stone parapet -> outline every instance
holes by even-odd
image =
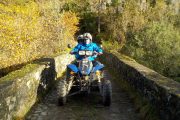
[[[72,56],[67,54],[63,54],[53,58],[45,58],[38,60],[32,64],[27,65],[21,69],[13,72],[4,77],[0,78],[0,120],[5,120],[20,119],[24,117],[25,115],[29,110],[36,102],[39,98],[43,97],[48,90],[53,87],[57,77],[61,77],[66,68],[66,65],[70,63],[75,58]]]
[[[134,88],[145,98],[149,101],[151,105],[152,105],[156,108],[159,113],[160,119],[163,120],[180,120],[180,83],[177,82],[169,78],[165,77],[154,71],[138,63],[134,60],[127,57],[116,52],[112,52],[114,53],[106,53],[102,56],[102,60],[107,64],[111,67],[110,68],[116,70],[119,75],[123,77],[124,80],[128,81],[129,84]]]

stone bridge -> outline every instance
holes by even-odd
[[[112,105],[109,107],[104,107],[100,102],[100,97],[98,93],[94,92],[88,96],[78,95],[73,96],[68,99],[67,105],[63,106],[57,106],[56,82],[65,78],[63,74],[66,68],[66,65],[70,63],[74,58],[66,53],[53,58],[46,58],[38,60],[31,64],[27,65],[21,69],[13,72],[2,78],[0,78],[0,120],[180,120],[180,84],[159,74],[152,70],[139,64],[134,60],[128,57],[115,52],[111,53],[105,53],[100,60],[106,65],[105,76],[106,78],[111,80],[113,89],[112,100]]]

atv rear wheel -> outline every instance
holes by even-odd
[[[57,88],[58,100],[58,104],[61,106],[66,104],[67,98],[67,90],[66,86],[67,84],[65,80],[60,80],[62,81],[59,81]]]
[[[108,80],[104,81],[104,83],[102,85],[102,91],[103,105],[106,106],[110,106],[111,105],[112,97],[112,89],[111,82]]]

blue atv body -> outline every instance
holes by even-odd
[[[98,62],[93,62],[88,59],[88,57],[93,55],[92,51],[79,51],[79,55],[81,55],[83,59],[79,60],[75,60],[77,61],[73,64],[69,64],[67,67],[67,73],[68,73],[65,80],[64,81],[60,81],[58,89],[59,101],[60,104],[63,105],[65,104],[66,100],[67,97],[70,96],[80,93],[84,92],[88,94],[91,92],[92,88],[98,88],[99,91],[103,99],[103,103],[105,106],[109,106],[111,103],[112,90],[111,86],[111,82],[108,80],[104,79],[104,72],[103,70],[105,66],[102,64]],[[70,92],[71,88],[74,88],[72,87],[76,88],[76,91],[74,92]]]
[[[93,73],[99,70],[101,70],[105,67],[104,66],[103,64],[97,64],[96,67],[95,65],[91,71],[90,67],[87,69],[86,74],[89,75],[91,74],[89,73]],[[72,71],[76,73],[80,73],[81,76],[82,74],[82,66],[80,69],[74,64],[69,64],[67,67],[71,69]]]

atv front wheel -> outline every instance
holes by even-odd
[[[57,88],[58,100],[58,104],[61,106],[66,104],[67,96],[66,98],[67,94],[66,81],[64,80],[60,80],[62,81],[59,81]]]
[[[108,80],[104,81],[104,83],[102,85],[102,91],[103,105],[106,106],[110,106],[111,105],[112,95],[112,89],[111,82]]]

